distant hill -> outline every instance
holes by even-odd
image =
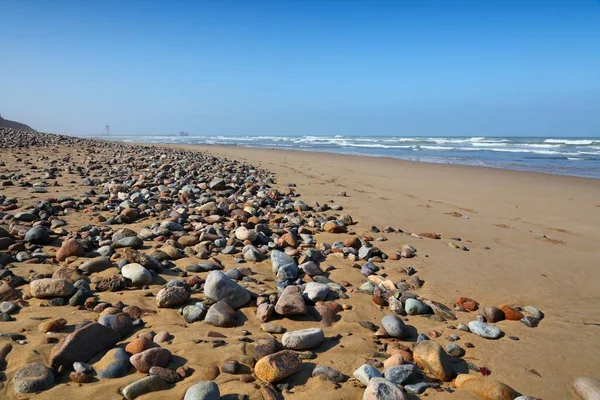
[[[4,127],[9,128],[15,129],[16,130],[31,131],[36,132],[36,131],[27,125],[19,122],[4,119],[0,114],[0,128]]]

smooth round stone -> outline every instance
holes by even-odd
[[[101,360],[97,362],[94,366],[98,373],[98,377],[104,379],[112,379],[119,378],[126,375],[131,370],[131,364],[129,360],[130,356],[123,348],[119,347],[110,350],[103,356]]]
[[[169,389],[169,384],[157,375],[152,375],[143,378],[130,384],[122,389],[122,393],[123,397],[127,400],[132,400],[144,394],[157,391]]]
[[[405,310],[406,314],[411,315],[416,315],[431,314],[432,312],[431,308],[419,300],[417,299],[410,298],[405,301]]]
[[[131,280],[133,286],[142,286],[151,284],[153,278],[151,273],[146,268],[141,265],[137,263],[131,263],[124,266],[121,270],[121,274],[125,277]]]
[[[384,373],[385,378],[390,381],[399,385],[401,385],[408,380],[418,374],[418,368],[413,364],[405,364],[403,365],[393,366],[385,370]]]
[[[123,337],[129,335],[134,330],[133,324],[133,320],[128,314],[124,313],[119,313],[121,314],[101,315],[97,322],[116,331]]]
[[[381,324],[390,337],[401,339],[406,336],[405,325],[401,318],[396,315],[387,315],[382,318]]]
[[[317,347],[323,342],[325,338],[322,329],[318,328],[309,328],[309,329],[287,332],[282,336],[282,344],[289,349],[298,350],[305,350]]]
[[[51,368],[39,363],[32,363],[24,366],[17,371],[13,379],[13,384],[15,393],[20,394],[41,392],[46,390],[53,386],[54,382],[54,374]]]
[[[42,226],[36,226],[27,231],[24,237],[25,241],[30,243],[43,245],[48,244],[51,240],[48,230]]]
[[[445,350],[449,355],[457,357],[461,357],[465,355],[465,351],[463,348],[456,344],[452,343],[445,345]]]
[[[591,377],[579,377],[574,380],[572,384],[574,391],[584,400],[600,400],[600,379]]]
[[[405,400],[406,398],[403,392],[398,385],[395,384],[384,378],[372,378],[369,383],[363,394],[363,400]]]
[[[325,284],[314,282],[310,282],[306,284],[303,294],[304,298],[309,300],[313,302],[322,301],[326,298],[329,292],[329,287]]]
[[[353,372],[353,376],[360,382],[364,385],[367,386],[370,380],[374,378],[381,378],[382,376],[380,372],[372,366],[368,364],[364,364]]]
[[[201,320],[205,317],[207,310],[206,306],[202,303],[197,303],[196,305],[192,305],[184,307],[182,314],[186,322],[191,323],[196,322]]]
[[[496,327],[480,321],[471,321],[468,325],[470,331],[484,338],[489,339],[499,339],[502,335],[502,331]]]
[[[236,283],[221,271],[211,271],[207,277],[204,288],[204,292],[207,297],[217,302],[223,300],[229,304],[232,308],[238,308],[249,302],[251,298],[250,292]]]
[[[1,303],[0,304],[0,312],[8,314],[11,314],[15,312],[19,309],[19,306],[13,302],[9,301],[5,301]]]
[[[345,380],[344,374],[337,370],[329,366],[323,365],[319,365],[314,369],[312,373],[312,377],[323,377],[328,380],[339,383]]]
[[[220,393],[218,385],[212,381],[204,381],[196,384],[190,387],[185,393],[184,400],[220,400]]]

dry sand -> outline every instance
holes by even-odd
[[[491,369],[491,378],[504,382],[523,394],[549,399],[569,399],[569,383],[580,375],[597,375],[600,368],[600,180],[470,167],[414,163],[395,160],[288,151],[218,147],[192,148],[246,161],[276,172],[279,187],[294,182],[305,203],[335,201],[359,223],[353,227],[358,234],[368,233],[372,225],[382,228],[388,225],[409,232],[435,232],[442,235],[442,240],[416,239],[401,233],[370,234],[388,238],[376,245],[388,254],[410,243],[418,249],[418,257],[385,262],[385,271],[394,281],[403,278],[399,268],[413,266],[426,284],[416,293],[451,306],[458,296],[469,296],[484,305],[535,305],[546,314],[538,328],[530,329],[519,322],[503,321],[497,324],[507,335],[519,336],[519,342],[505,337],[494,342],[447,328],[448,322],[437,322],[420,317],[410,317],[410,324],[425,334],[433,328],[442,332],[438,342],[446,344],[448,334],[457,333],[463,338],[458,343],[472,342],[476,347],[467,350],[466,360]],[[336,346],[318,351],[318,357],[305,363],[303,370],[288,380],[294,388],[284,396],[291,399],[360,399],[364,389],[349,381],[336,390],[332,383],[309,378],[314,363],[330,365],[349,375],[378,349],[369,332],[357,324],[363,319],[378,324],[387,311],[374,304],[368,295],[350,292],[350,298],[339,303],[352,305],[352,310],[342,312],[340,321],[324,329],[326,336],[344,335]],[[242,327],[225,329],[210,327],[201,322],[189,325],[172,309],[159,309],[156,315],[144,317],[146,329],[167,330],[174,336],[173,342],[164,346],[197,371],[170,391],[147,394],[139,399],[181,398],[187,388],[198,381],[203,370],[211,364],[240,356],[238,340],[243,329],[261,336],[254,306],[241,309],[248,319]],[[13,346],[5,373],[11,378],[19,367],[34,360],[46,363],[52,345],[42,343],[44,335],[37,331],[38,321],[31,320],[32,315],[67,318],[70,327],[84,319],[94,319],[97,314],[68,307],[40,308],[41,300],[31,299],[30,306],[18,313],[16,322],[0,322],[0,331],[26,332],[29,344]],[[87,398],[120,399],[117,389],[140,378],[141,374],[134,372],[122,378],[98,381],[80,386],[65,379],[48,391],[22,398],[42,399]],[[82,194],[82,188],[68,175],[59,180],[64,186],[50,189],[47,194],[31,195],[22,188],[0,188],[4,194],[20,198],[25,209],[44,197]],[[331,256],[322,265],[336,267],[329,277],[335,281],[349,281],[355,289],[364,278],[357,269],[350,268],[351,261]],[[253,400],[262,398],[252,384],[242,384],[230,375],[222,374],[216,380],[225,399],[237,398],[226,394],[247,393]],[[154,297],[142,297],[140,289],[101,295],[101,299],[156,309]],[[210,344],[195,344],[193,339],[204,338],[209,330],[226,334],[228,346],[213,349]],[[459,390],[452,394],[427,390],[427,399],[472,399],[467,392]],[[29,271],[50,272],[56,268],[49,265],[18,264],[15,274],[29,276]],[[316,326],[314,321],[282,319],[275,321],[290,330]],[[256,279],[273,280],[269,260],[251,266],[258,274]],[[69,232],[90,220],[84,214],[67,217]],[[448,246],[451,237],[460,237],[470,251],[461,251]],[[347,235],[317,234],[316,240],[331,243]],[[17,164],[8,155],[0,173],[15,170]],[[0,398],[14,398],[12,384],[5,382]],[[474,319],[473,314],[458,313],[459,322],[467,323]],[[229,256],[220,255],[226,268],[237,266]],[[34,164],[42,166],[35,151],[28,151]],[[199,260],[183,259],[176,262],[181,267]],[[131,226],[139,231],[149,220]],[[344,190],[349,197],[334,196]],[[154,295],[159,290],[157,285],[150,290]],[[68,328],[57,336],[65,336]]]

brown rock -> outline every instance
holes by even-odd
[[[87,374],[79,372],[71,372],[69,376],[72,382],[79,383],[88,383],[92,381],[93,377],[92,375]]]
[[[442,381],[450,381],[453,372],[449,357],[439,343],[431,340],[419,342],[413,351],[414,363],[419,367],[429,376]]]
[[[343,243],[345,247],[349,247],[353,248],[357,250],[362,246],[361,242],[359,238],[355,236],[353,236],[346,239],[345,239]]]
[[[53,319],[45,321],[39,324],[38,329],[40,332],[44,333],[53,332],[57,332],[64,328],[66,326],[67,322],[64,318],[55,318],[57,319]]]
[[[419,233],[419,236],[426,238],[435,239],[440,239],[441,237],[439,234],[427,232],[425,233]]]
[[[38,298],[59,297],[64,297],[72,295],[75,291],[75,287],[69,281],[62,279],[43,278],[35,280],[30,283],[30,290],[32,297]]]
[[[165,381],[169,383],[175,383],[181,380],[181,376],[174,370],[156,366],[150,367],[149,374],[152,375],[157,375]]]
[[[73,283],[80,279],[85,277],[80,273],[78,269],[74,268],[65,267],[61,267],[54,272],[52,276],[53,279],[63,279]]]
[[[131,354],[137,354],[142,352],[150,348],[156,347],[156,344],[147,338],[145,337],[140,337],[135,339],[126,345],[125,351]]]
[[[19,299],[21,297],[18,291],[7,283],[0,281],[0,301],[6,301]]]
[[[61,247],[56,254],[56,259],[59,261],[64,261],[68,257],[75,256],[80,257],[84,255],[84,249],[82,245],[75,239],[68,239],[63,242]]]
[[[157,366],[162,367],[166,367],[170,360],[172,356],[170,351],[166,349],[157,347],[155,348],[151,348],[131,356],[130,359],[131,364],[140,372],[144,373],[148,373],[152,367]]]
[[[120,334],[114,330],[97,323],[92,323],[70,334],[61,342],[52,349],[50,357],[50,363],[54,368],[62,367],[71,369],[74,361],[87,362],[95,355],[114,346],[120,339]]]
[[[455,385],[457,388],[466,390],[478,399],[483,400],[511,400],[519,396],[520,394],[510,387],[502,383],[489,378],[465,374],[459,374],[455,380]]]
[[[216,379],[220,374],[220,370],[218,366],[213,364],[200,370],[200,379],[202,380],[211,381]]]
[[[324,230],[329,233],[345,233],[346,231],[346,227],[342,225],[341,225],[335,221],[328,221],[324,226]]]
[[[505,318],[504,312],[500,309],[494,306],[486,306],[481,312],[481,314],[485,317],[487,322],[493,323],[504,320]]]
[[[479,308],[479,303],[476,301],[472,299],[465,297],[460,297],[456,300],[456,304],[461,307],[469,311],[475,311]]]
[[[279,381],[288,377],[299,371],[301,369],[302,363],[297,353],[289,350],[285,350],[272,354],[262,358],[256,363],[254,371],[258,378],[271,383]]]
[[[504,314],[506,319],[508,320],[517,321],[521,320],[524,316],[521,312],[512,307],[507,305],[504,305],[500,308]]]
[[[307,310],[306,305],[302,296],[300,289],[296,286],[291,285],[285,288],[283,292],[276,303],[275,310],[279,315],[284,316],[302,315],[306,314]]]
[[[396,366],[404,364],[404,359],[402,355],[400,354],[394,354],[385,360],[383,363],[384,370],[393,366]]]

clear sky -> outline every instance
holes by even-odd
[[[108,122],[115,134],[172,133],[184,130],[194,134],[232,134],[300,135],[337,134],[386,135],[459,135],[600,136],[600,3],[596,0],[473,0],[354,1],[350,0],[265,1],[49,0],[0,0],[0,113],[5,118],[21,121],[43,131],[79,134],[99,133]]]

